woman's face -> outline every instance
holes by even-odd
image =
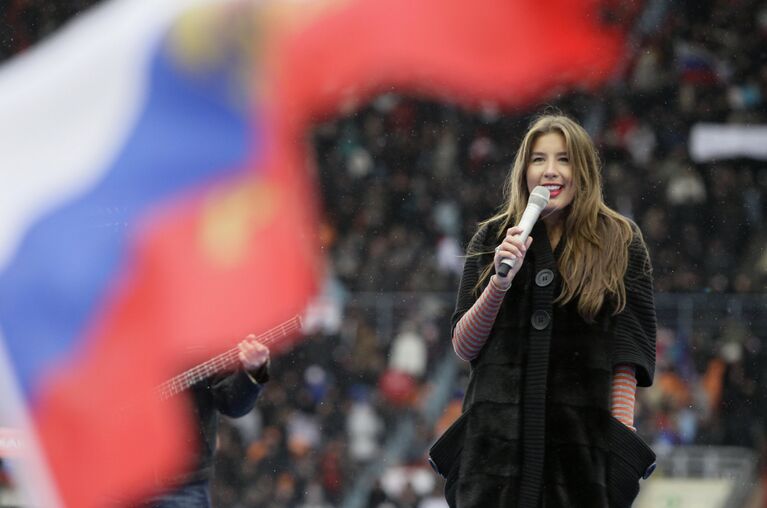
[[[573,171],[569,155],[563,135],[558,132],[551,132],[539,136],[533,143],[528,165],[526,171],[526,177],[528,192],[532,192],[535,187],[540,185],[546,187],[550,192],[550,199],[542,214],[542,218],[549,216],[558,210],[562,210],[572,203],[575,192],[573,178]]]

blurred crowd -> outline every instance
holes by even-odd
[[[431,437],[431,428],[424,427],[418,416],[418,408],[424,404],[430,394],[429,367],[438,364],[445,352],[443,326],[452,311],[450,302],[434,296],[430,302],[423,298],[416,298],[417,307],[395,304],[392,315],[399,325],[395,337],[383,337],[377,331],[378,310],[373,301],[352,301],[342,323],[324,323],[293,351],[272,363],[273,378],[254,411],[245,417],[226,421],[221,430],[214,493],[216,506],[243,507],[292,507],[313,508],[339,506],[369,468],[379,465],[396,428],[407,418],[414,418],[418,429],[415,443],[399,458],[416,463],[422,474],[428,473],[421,481],[429,490],[439,493],[437,480],[425,467],[425,444]],[[376,507],[390,497],[379,484],[369,495],[377,499]]]
[[[457,415],[469,368],[462,364],[438,419],[429,418],[421,411],[435,390],[434,373],[450,354],[449,317],[462,266],[461,255],[479,220],[489,217],[501,202],[501,186],[526,126],[541,108],[503,113],[488,105],[480,112],[467,112],[450,105],[390,94],[380,96],[350,116],[321,123],[313,133],[324,214],[321,235],[332,266],[327,290],[318,304],[316,329],[293,352],[274,360],[272,381],[253,413],[236,420],[226,420],[220,432],[214,493],[216,507],[340,507],[369,471],[375,472],[371,489],[363,489],[366,507],[431,508],[442,506],[440,481],[425,463],[426,448]],[[698,124],[767,125],[767,3],[754,0],[680,0],[667,3],[649,1],[632,37],[632,50],[620,77],[597,95],[577,92],[549,98],[548,104],[578,119],[594,137],[603,158],[605,199],[616,209],[637,222],[645,235],[654,265],[656,291],[663,294],[764,295],[767,282],[767,162],[744,157],[710,161],[693,161],[689,149],[690,133]],[[744,319],[719,319],[715,325],[679,327],[676,320],[659,315],[658,368],[654,387],[640,391],[637,412],[638,431],[659,450],[678,444],[735,445],[763,449],[766,404],[759,388],[765,379],[767,329]],[[0,60],[22,51],[94,1],[56,3],[28,0],[0,1]],[[376,469],[404,417],[411,417],[416,429],[406,453]],[[724,316],[729,309],[722,305],[711,312]]]

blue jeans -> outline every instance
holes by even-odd
[[[208,481],[202,481],[185,485],[175,490],[159,496],[151,500],[148,504],[148,508],[211,508],[210,486]]]

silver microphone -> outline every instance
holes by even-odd
[[[541,212],[547,206],[550,196],[550,192],[546,187],[540,186],[536,186],[530,194],[527,206],[518,225],[523,229],[519,236],[524,245],[533,227],[537,221]],[[499,268],[498,274],[504,278],[514,266],[516,260],[508,259],[503,259]]]

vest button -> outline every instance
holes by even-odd
[[[535,282],[539,287],[543,287],[548,286],[552,282],[554,278],[554,274],[552,270],[548,269],[541,269],[536,275]]]
[[[549,313],[545,311],[541,310],[537,310],[532,314],[531,319],[531,323],[533,327],[537,330],[542,330],[546,328],[549,324],[551,320]]]

